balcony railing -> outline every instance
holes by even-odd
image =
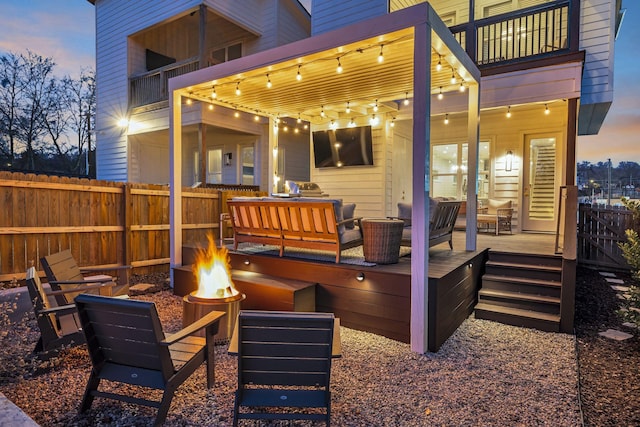
[[[566,0],[529,8],[480,20],[467,24],[451,27],[454,36],[478,65],[512,62],[540,55],[545,55],[557,52],[568,51],[571,45],[572,29],[572,9],[576,9],[572,3],[577,4],[576,0]]]
[[[183,61],[176,63],[130,78],[130,86],[129,107],[133,108],[168,100],[168,79],[177,76],[199,69],[199,60],[196,56]]]

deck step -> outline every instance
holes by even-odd
[[[478,295],[479,302],[482,303],[497,305],[504,307],[508,307],[545,313],[559,314],[560,310],[560,298],[534,294],[508,291],[481,289]]]
[[[562,257],[557,255],[537,254],[530,254],[498,251],[490,250],[489,255],[490,261],[497,262],[516,263],[530,265],[539,265],[552,266],[560,268],[562,267]]]
[[[490,259],[485,266],[486,274],[501,276],[506,276],[530,279],[536,280],[559,281],[561,280],[562,268],[554,266],[531,264],[512,262],[497,262],[492,260],[490,255]]]
[[[478,303],[475,308],[475,316],[477,319],[490,320],[505,324],[536,329],[549,332],[559,332],[560,328],[560,318],[559,314],[545,313],[485,303]]]
[[[546,296],[559,298],[561,293],[561,282],[553,280],[544,280],[521,277],[517,277],[488,274],[482,275],[482,289],[500,291],[506,291]]]

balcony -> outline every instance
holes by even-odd
[[[192,58],[168,65],[130,78],[129,106],[131,109],[143,106],[146,106],[168,100],[168,80],[173,77],[194,71],[199,69],[199,57],[192,57]]]
[[[565,0],[532,7],[451,27],[454,36],[480,68],[484,69],[499,65],[506,65],[578,51],[579,0]]]

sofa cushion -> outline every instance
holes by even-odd
[[[412,211],[412,205],[408,203],[399,202],[398,205],[398,218],[404,220],[405,224],[405,227],[410,227],[411,225]]]
[[[343,232],[340,235],[340,242],[341,244],[345,244],[356,241],[362,239],[362,235],[361,230],[356,228],[357,229],[347,229]]]
[[[489,214],[493,214],[493,215],[497,214],[497,209],[507,208],[511,208],[512,203],[511,200],[502,200],[488,199],[487,206],[487,213]]]
[[[356,205],[355,203],[347,203],[342,206],[342,216],[344,220],[350,219],[354,217],[354,213]],[[346,229],[354,229],[355,225],[355,222],[350,222],[345,224]]]

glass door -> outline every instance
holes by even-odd
[[[525,148],[523,194],[523,213],[522,230],[527,231],[540,231],[551,232],[555,230],[558,192],[557,177],[558,172],[557,139],[556,135],[542,136],[527,135],[525,139]]]

